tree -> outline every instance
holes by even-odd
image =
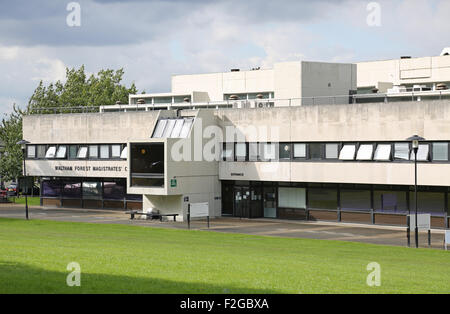
[[[133,82],[129,88],[121,84],[122,78],[124,73],[123,69],[115,70],[108,69],[99,71],[97,75],[92,74],[88,79],[86,75],[84,65],[79,68],[66,69],[66,80],[64,83],[60,81],[45,86],[42,81],[38,85],[29,100],[28,105],[25,111],[21,110],[14,105],[13,112],[5,117],[1,122],[0,127],[0,141],[4,143],[5,147],[0,162],[0,177],[6,181],[18,179],[22,174],[22,164],[23,160],[21,147],[15,143],[22,139],[22,118],[23,114],[46,113],[51,113],[55,112],[53,108],[65,108],[63,109],[58,109],[58,113],[62,113],[77,112],[79,107],[92,107],[96,108],[102,105],[110,105],[115,104],[118,100],[122,103],[128,103],[128,94],[137,94],[137,90]]]
[[[79,68],[66,69],[66,78],[65,82],[58,81],[54,84],[50,84],[46,87],[41,81],[28,102],[27,113],[54,113],[54,108],[58,108],[58,112],[76,112],[84,107],[92,107],[96,108],[103,105],[112,105],[119,101],[122,103],[128,103],[128,98],[129,94],[137,94],[137,89],[133,82],[129,88],[121,84],[122,78],[124,73],[123,69],[115,70],[108,69],[99,71],[96,75],[92,74],[88,79],[86,75],[84,65]]]
[[[22,151],[20,145],[15,144],[22,139],[22,118],[23,112],[14,105],[13,110],[7,117],[2,119],[0,126],[0,140],[5,144],[4,152],[0,160],[0,175],[4,181],[17,180],[22,174]]]

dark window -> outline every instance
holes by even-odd
[[[131,144],[131,186],[157,186],[159,187],[164,186],[164,144],[160,143],[148,144],[139,144]]]
[[[438,215],[443,215],[445,208],[445,193],[437,192],[418,192],[417,198],[418,204],[418,213],[428,213]],[[415,203],[414,192],[410,192],[410,200],[411,212],[415,212]]]
[[[61,182],[59,181],[53,180],[49,180],[47,181],[43,181],[42,184],[42,196],[45,197],[60,197],[61,195]]]
[[[366,190],[348,190],[342,189],[340,194],[341,200],[341,210],[370,210],[371,206],[371,200],[370,191]]]
[[[309,146],[309,159],[314,160],[318,160],[323,158],[323,144],[314,143],[310,143]]]
[[[62,196],[65,198],[77,198],[77,199],[81,198],[81,182],[64,182],[63,185]]]
[[[76,145],[70,145],[69,148],[69,159],[75,159],[77,158],[78,146]]]
[[[308,190],[308,207],[315,209],[327,209],[336,210],[338,205],[337,200],[337,189],[318,189],[314,188]]]
[[[374,210],[376,211],[389,213],[393,212],[394,213],[404,213],[408,211],[407,202],[407,191],[400,191],[386,190],[382,191],[374,190]]]
[[[105,181],[103,184],[103,199],[119,200],[124,198],[126,193],[125,181]]]
[[[286,159],[291,159],[291,144],[289,143],[280,143],[279,146],[279,159],[283,159],[288,160]]]

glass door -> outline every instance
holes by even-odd
[[[234,216],[237,217],[246,218],[250,218],[250,192],[249,187],[234,187]]]
[[[264,187],[263,190],[263,205],[264,217],[267,218],[275,218],[277,217],[276,210],[276,188],[274,187]]]

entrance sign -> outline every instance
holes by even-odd
[[[209,204],[210,203],[207,202],[203,203],[189,203],[188,206],[188,212],[187,217],[188,223],[188,227],[190,230],[190,219],[191,217],[196,218],[201,218],[206,217],[207,219],[208,229],[209,227]]]
[[[417,225],[418,231],[427,231],[428,233],[428,246],[431,247],[431,215],[429,214],[417,214]],[[408,246],[410,246],[410,232],[411,230],[415,230],[416,226],[416,214],[409,214],[411,215],[407,215],[407,234]]]
[[[446,250],[449,248],[447,247],[450,243],[450,230],[445,230],[445,250]]]
[[[429,214],[417,214],[417,224],[418,230],[427,231],[431,229],[431,215]],[[410,227],[413,231],[414,230],[416,226],[415,219],[415,214],[411,214],[409,215]]]

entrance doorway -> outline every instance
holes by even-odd
[[[257,186],[253,187],[245,186],[234,186],[234,211],[233,215],[236,217],[247,218],[258,218],[263,217],[262,200],[262,194],[261,187]]]

